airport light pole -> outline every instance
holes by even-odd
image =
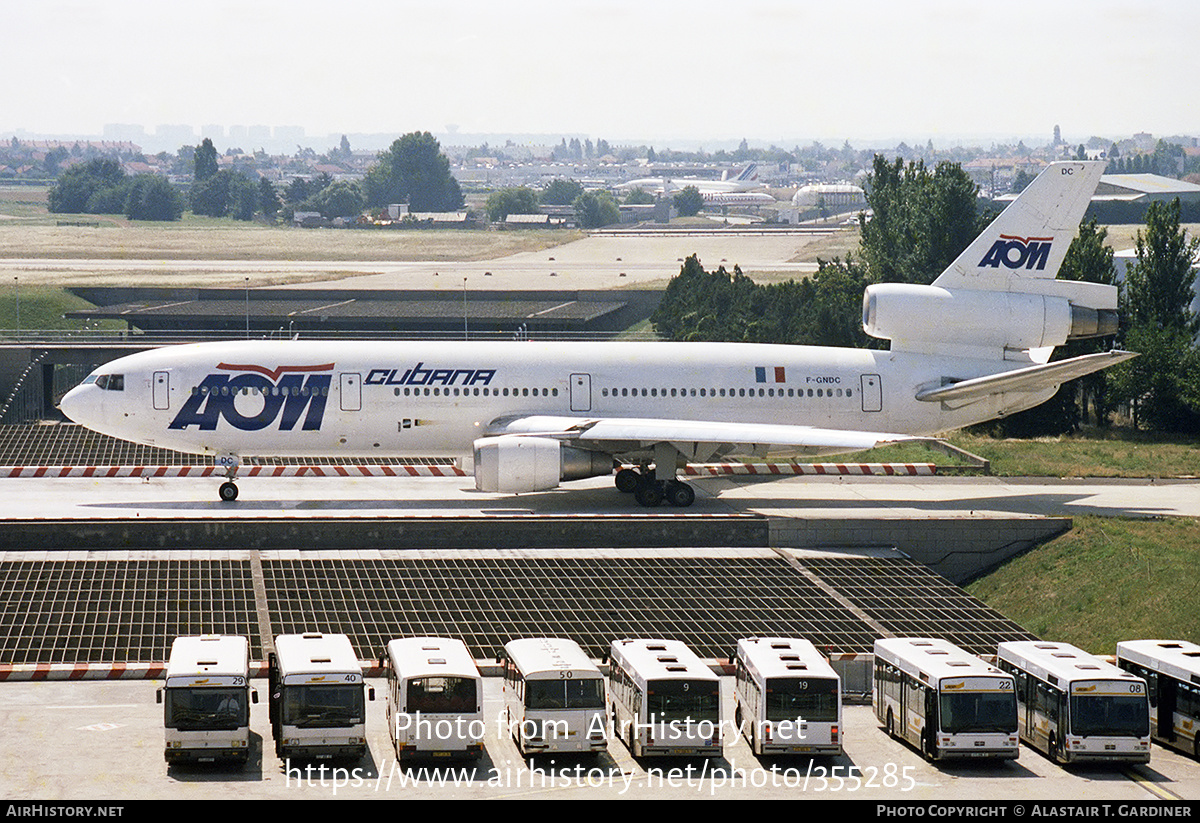
[[[19,337],[21,323],[20,322],[19,282],[19,278],[15,276],[14,277],[15,309],[15,336]]]
[[[245,279],[245,334],[247,341],[250,337],[249,310],[249,278],[248,275]]]
[[[467,298],[467,283],[468,277],[463,277],[463,308],[464,330],[464,340],[468,340]]]

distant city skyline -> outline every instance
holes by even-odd
[[[938,0],[864,0],[851,4],[750,0],[734,5],[701,0],[614,0],[562,3],[538,0],[434,2],[365,0],[345,9],[305,0],[258,0],[249,4],[220,0],[200,6],[133,0],[48,0],[6,9],[6,27],[17,34],[0,53],[0,68],[10,80],[0,94],[0,134],[103,135],[106,125],[139,124],[150,137],[161,124],[187,125],[198,138],[206,126],[245,128],[291,126],[311,141],[343,134],[400,134],[414,130],[462,134],[575,135],[660,146],[721,145],[740,140],[788,147],[801,140],[885,146],[890,141],[983,144],[1032,138],[1047,144],[1056,124],[1069,144],[1096,136],[1118,139],[1142,132],[1164,135],[1200,134],[1192,38],[1200,28],[1200,4],[1182,0],[1020,0],[991,4]]]

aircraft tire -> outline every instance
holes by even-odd
[[[670,505],[677,507],[688,507],[695,501],[695,492],[689,484],[677,481],[673,481],[667,485],[665,492],[665,496]]]
[[[659,506],[663,502],[664,496],[662,490],[657,482],[651,481],[642,483],[637,488],[634,493],[636,501],[643,507],[651,508]]]
[[[238,496],[238,490],[237,485],[230,481],[223,482],[219,489],[219,497],[224,502],[232,502],[236,500]]]
[[[636,471],[632,469],[621,469],[616,473],[615,480],[615,485],[618,491],[622,493],[631,493],[635,492],[638,486],[642,481],[642,476]]]

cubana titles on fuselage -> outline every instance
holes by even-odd
[[[551,489],[563,481],[607,474],[620,462],[641,468],[618,471],[617,486],[645,505],[690,505],[695,493],[675,477],[680,465],[729,457],[798,457],[859,450],[890,442],[926,437],[1031,407],[1051,397],[1063,381],[1112,365],[1131,354],[1117,351],[1049,363],[1054,345],[1115,332],[1116,290],[1109,286],[1053,280],[1103,167],[1085,162],[1053,164],[931,286],[881,284],[867,288],[863,326],[873,336],[891,340],[891,351],[780,345],[713,343],[466,341],[240,341],[166,347],[113,360],[64,397],[60,406],[71,419],[97,431],[134,442],[215,456],[231,469],[221,497],[237,497],[232,482],[239,458],[254,456],[347,457],[472,457],[479,489],[511,493]]]

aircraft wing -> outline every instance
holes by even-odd
[[[1062,383],[1108,367],[1138,355],[1132,352],[1109,351],[1019,369],[992,375],[964,380],[920,391],[916,395],[917,400],[933,402],[971,402],[990,395],[1005,393],[1035,393],[1056,388]]]
[[[691,461],[702,461],[729,454],[756,455],[764,456],[777,453],[814,454],[857,451],[895,442],[925,440],[929,438],[903,434],[840,430],[794,425],[643,418],[598,418],[545,415],[499,418],[487,428],[487,435],[541,436],[559,439],[587,448],[616,454],[645,450],[657,443],[671,443]]]

